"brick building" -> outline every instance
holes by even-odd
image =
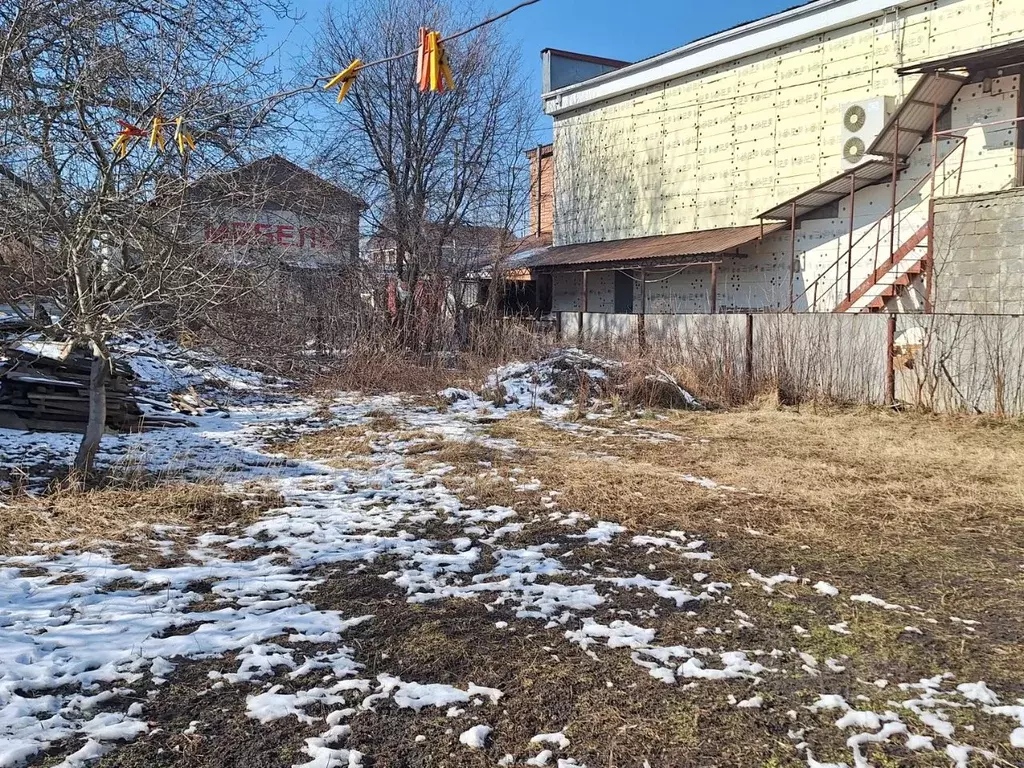
[[[230,171],[207,178],[189,188],[187,194],[188,201],[203,206],[194,226],[195,236],[207,243],[221,245],[235,257],[294,271],[336,269],[355,265],[359,254],[359,221],[366,204],[358,197],[278,155],[271,155]]]

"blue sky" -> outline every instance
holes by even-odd
[[[632,61],[648,57],[740,23],[774,13],[797,4],[799,0],[595,0],[542,0],[510,16],[505,23],[509,38],[521,46],[525,69],[538,98],[538,112],[540,116],[540,50],[549,47]],[[322,0],[294,0],[295,9],[305,17],[299,22],[278,22],[270,38],[280,46],[284,66],[302,52],[314,35],[326,3]],[[542,116],[538,123],[538,140],[546,140],[550,133],[550,121]],[[490,0],[493,10],[503,10],[515,4],[516,0]],[[346,5],[345,0],[333,0],[340,8]]]

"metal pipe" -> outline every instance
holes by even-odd
[[[710,314],[717,314],[717,294],[718,272],[718,264],[714,262],[711,266],[711,277],[710,300]]]
[[[790,254],[789,287],[789,311],[794,312],[794,294],[795,266],[796,254],[796,202],[791,202],[791,217]]]
[[[639,271],[640,279],[640,310],[638,320],[638,340],[641,351],[646,351],[646,322],[645,318],[646,314],[646,271],[642,266]]]
[[[885,382],[885,404],[890,405],[894,405],[896,400],[895,393],[895,375],[894,362],[895,346],[896,314],[890,314],[887,320],[886,357]]]
[[[846,288],[846,296],[848,302],[852,292],[852,253],[854,245],[854,225],[855,205],[856,183],[856,174],[854,170],[850,177],[849,214],[849,225],[847,259]]]
[[[748,395],[752,394],[753,388],[753,314],[747,313],[746,318],[745,351],[745,377]]]
[[[936,183],[936,176],[938,164],[938,131],[937,126],[939,110],[937,103],[933,103],[932,142],[932,164],[930,178],[930,193],[928,205],[928,244],[924,277],[925,289],[924,312],[930,314],[932,311],[932,294],[934,274],[934,207]]]
[[[966,151],[966,140],[960,144],[961,152],[957,175],[956,189],[954,194],[959,195],[963,168]]]
[[[582,276],[582,287],[581,310],[578,314],[578,322],[577,345],[582,346],[584,342],[584,327],[585,315],[588,309],[588,271],[583,269]]]
[[[895,130],[895,145],[896,151],[893,156],[891,183],[891,209],[889,256],[891,259],[895,252],[896,220],[897,173],[897,154],[899,150],[899,141],[900,135],[899,120],[897,115],[894,126]],[[876,255],[876,271],[877,269],[877,253]]]

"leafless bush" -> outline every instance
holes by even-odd
[[[733,406],[766,396],[785,405],[814,402],[851,403],[882,403],[884,396],[886,333],[885,318],[876,316],[760,314],[752,316],[753,337],[748,341],[747,315],[720,314],[716,315],[649,315],[644,320],[646,347],[641,351],[637,334],[595,334],[594,315],[584,315],[584,346],[590,351],[618,359],[642,360],[670,371],[684,388],[707,404]],[[575,344],[575,335],[563,336],[566,344]],[[574,320],[568,324],[571,334],[577,329]],[[609,326],[609,318],[622,316],[604,316],[603,325]]]
[[[918,407],[938,412],[992,413],[1001,416],[1024,414],[1024,318],[1009,316],[929,315],[916,317],[908,316],[898,318],[898,339],[902,342],[898,362],[899,393],[901,398]]]

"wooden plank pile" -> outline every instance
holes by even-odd
[[[89,409],[88,393],[91,363],[91,355],[50,341],[34,346],[30,343],[14,344],[2,354],[7,359],[0,362],[0,427],[28,430],[85,432]],[[106,384],[107,428],[120,431],[134,431],[162,427],[191,425],[187,417],[174,413],[173,405],[138,396],[133,390],[136,378],[131,368],[123,362],[116,362]],[[150,405],[150,413],[144,413],[139,403]]]

